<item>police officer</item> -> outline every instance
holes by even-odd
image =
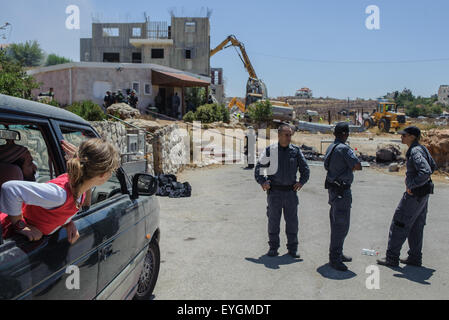
[[[349,268],[342,262],[351,262],[352,258],[343,254],[343,246],[345,238],[349,230],[350,222],[350,213],[352,202],[352,194],[350,188],[354,178],[353,171],[358,170],[362,170],[361,163],[350,147],[346,143],[349,136],[349,124],[341,122],[336,125],[334,130],[335,140],[327,149],[324,159],[324,166],[327,171],[325,186],[328,190],[330,209],[330,236],[329,259],[329,265],[335,269],[341,271],[345,271]]]
[[[137,98],[136,91],[134,90],[132,90],[130,95],[128,97],[128,103],[131,107],[136,108],[137,108],[138,100],[138,96]]]
[[[278,130],[278,143],[271,145],[265,149],[256,165],[255,172],[255,179],[261,185],[263,190],[267,192],[267,206],[269,246],[268,256],[277,256],[280,243],[279,235],[280,231],[280,222],[282,211],[284,212],[284,219],[286,224],[287,246],[288,252],[292,257],[297,258],[301,257],[297,254],[298,240],[298,197],[297,193],[309,179],[310,171],[305,158],[302,153],[299,147],[290,143],[293,132],[292,128],[286,124],[282,124]],[[267,172],[266,176],[260,173],[260,168],[266,168]],[[298,183],[296,176],[299,168],[300,178]]]
[[[426,220],[429,194],[433,193],[433,184],[431,180],[431,175],[437,167],[435,162],[427,149],[418,143],[421,135],[420,129],[414,126],[410,126],[399,132],[403,144],[407,144],[409,148],[406,154],[407,163],[406,180],[405,178],[406,189],[394,214],[390,227],[387,252],[386,257],[377,260],[377,264],[393,267],[399,266],[399,261],[408,265],[421,266],[422,260],[423,231]],[[409,249],[407,259],[399,259],[401,249],[403,244],[408,237]]]
[[[252,126],[249,126],[247,132],[245,136],[244,150],[244,154],[247,160],[247,167],[244,169],[248,170],[253,169],[255,165],[256,146],[257,140],[257,134]]]
[[[121,90],[119,90],[117,91],[116,102],[119,103],[125,103],[126,101],[126,100]]]

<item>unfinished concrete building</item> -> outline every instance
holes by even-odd
[[[133,46],[130,41],[134,39],[143,39],[147,38],[147,23],[92,23],[92,38],[80,38],[80,62],[108,62],[115,63],[119,62],[124,63],[142,63],[142,53],[140,49]]]
[[[438,96],[438,102],[439,102],[445,105],[449,105],[449,85],[442,85],[439,87]]]
[[[98,62],[143,63],[157,64],[205,76],[210,76],[210,27],[209,18],[171,17],[171,27],[166,22],[148,21],[141,23],[92,23],[92,39],[80,39],[80,61]]]

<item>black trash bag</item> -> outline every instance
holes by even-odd
[[[158,189],[156,195],[161,196],[167,196],[171,198],[190,197],[192,188],[188,182],[181,183],[177,181],[176,175],[166,174],[162,174],[158,176]]]

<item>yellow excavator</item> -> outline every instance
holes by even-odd
[[[245,104],[241,103],[237,98],[233,98],[228,105],[229,110],[236,105],[243,113],[246,113],[248,106],[255,102],[268,99],[267,89],[265,84],[262,80],[258,78],[254,68],[251,63],[249,58],[246,52],[244,44],[239,41],[234,35],[229,35],[225,40],[220,43],[217,47],[210,51],[210,57],[211,57],[220,51],[231,46],[238,47],[241,53],[237,52],[243,64],[249,75],[249,78],[247,82],[246,89]],[[269,100],[273,107],[273,117],[275,120],[288,121],[293,121],[295,117],[295,113],[292,107],[287,103],[281,101]]]

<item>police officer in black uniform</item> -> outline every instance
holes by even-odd
[[[279,142],[270,146],[265,149],[256,165],[255,172],[255,179],[261,185],[263,190],[267,192],[267,200],[268,204],[267,209],[268,222],[269,246],[268,256],[277,256],[280,243],[279,235],[280,231],[280,221],[283,210],[286,226],[287,244],[288,254],[295,258],[301,257],[297,254],[298,240],[298,197],[297,193],[309,179],[310,171],[305,158],[299,147],[290,143],[293,132],[292,128],[286,124],[282,124],[278,130]],[[267,176],[260,173],[260,168],[267,168]],[[300,178],[298,183],[296,177],[299,168]]]
[[[128,105],[129,105],[134,108],[137,108],[138,101],[138,97],[137,97],[135,89],[134,91],[133,89],[128,97]]]
[[[377,264],[393,267],[398,267],[400,262],[410,265],[421,266],[422,262],[423,231],[426,220],[429,195],[433,193],[433,184],[431,178],[431,174],[435,171],[437,167],[434,160],[427,149],[419,143],[421,134],[420,129],[414,126],[410,126],[398,132],[401,136],[402,143],[407,144],[409,148],[406,154],[407,164],[406,178],[405,182],[406,186],[406,190],[394,214],[390,227],[387,252],[386,257],[377,260]],[[401,248],[407,238],[409,245],[408,257],[405,259],[399,259]]]
[[[351,184],[352,184],[354,177],[353,171],[358,170],[362,170],[361,163],[350,147],[346,143],[349,136],[349,124],[341,122],[337,124],[334,130],[335,140],[327,149],[324,159],[324,166],[327,171],[325,184],[325,188],[328,189],[330,209],[330,236],[329,259],[329,265],[335,269],[341,271],[345,271],[349,268],[342,262],[351,262],[352,258],[343,254],[343,244],[349,230],[350,222],[350,213],[352,202]]]

